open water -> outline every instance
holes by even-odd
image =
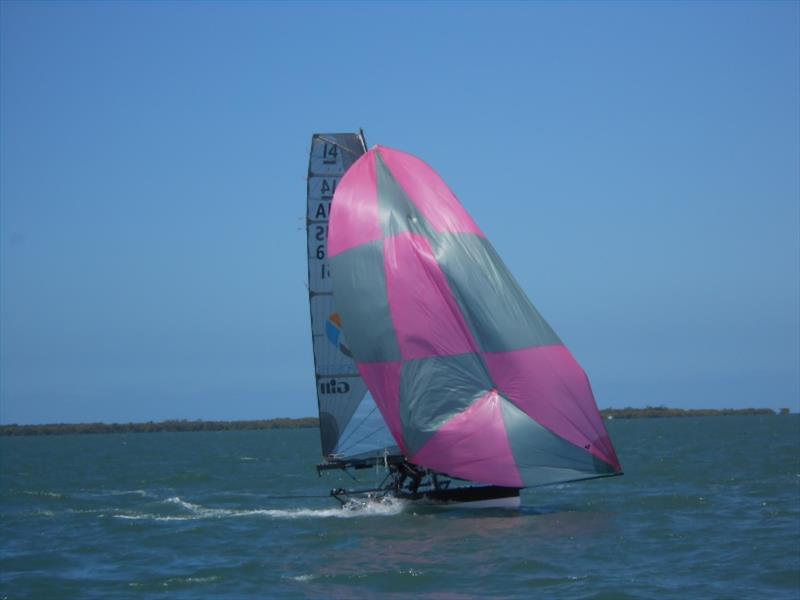
[[[615,421],[607,422],[626,473],[621,477],[524,491],[521,511],[423,510],[397,502],[348,511],[324,496],[330,488],[348,483],[333,474],[317,478],[318,430],[92,435],[0,439],[0,598],[252,598],[293,597],[331,598],[424,596],[431,598],[760,598],[797,600],[800,596],[800,416],[767,417],[719,417]],[[371,485],[376,474],[360,473],[361,484]],[[317,497],[277,499],[286,495]]]

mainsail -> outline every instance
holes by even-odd
[[[618,474],[622,470],[597,408],[586,374],[528,299],[484,235],[441,178],[425,162],[405,153],[376,145],[352,165],[337,186],[330,217],[328,246],[339,327],[347,339],[348,349],[400,449],[411,463],[454,477],[487,484],[517,488]]]
[[[315,134],[312,138],[307,185],[308,285],[322,451],[324,456],[351,457],[385,451],[396,452],[397,448],[372,398],[353,361],[346,337],[342,332],[339,313],[334,305],[327,251],[328,222],[334,193],[343,174],[366,150],[363,134]]]

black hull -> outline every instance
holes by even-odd
[[[406,500],[436,503],[462,503],[483,502],[513,498],[519,498],[520,489],[497,486],[476,486],[474,487],[462,487],[428,490],[416,493],[400,493],[396,496]]]
[[[462,506],[466,508],[518,508],[520,504],[520,488],[491,485],[458,485],[470,483],[462,480],[455,480],[408,462],[403,456],[389,456],[359,460],[337,461],[331,460],[317,467],[319,472],[330,469],[357,469],[378,465],[381,458],[388,471],[382,484],[377,488],[349,490],[341,488],[331,490],[331,496],[335,498],[344,506],[352,499],[360,497],[383,498],[392,497],[417,504],[435,506]]]

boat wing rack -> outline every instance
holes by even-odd
[[[319,476],[324,471],[340,469],[340,470],[355,469],[357,470],[362,469],[371,468],[377,465],[382,465],[387,467],[391,465],[399,465],[405,463],[407,459],[402,455],[387,455],[368,456],[364,458],[338,458],[331,456],[327,457],[324,462],[317,465],[316,468]]]

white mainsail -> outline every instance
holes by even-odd
[[[312,138],[307,185],[307,216],[308,285],[316,384],[323,456],[350,458],[387,451],[398,452],[395,443],[353,360],[341,329],[341,323],[334,304],[327,250],[328,221],[334,193],[340,179],[345,172],[366,150],[363,133],[314,134]]]

